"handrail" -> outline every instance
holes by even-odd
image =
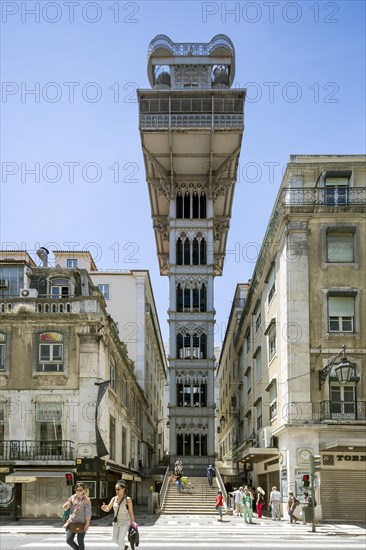
[[[227,493],[220,473],[218,469],[215,465],[216,477],[217,484],[218,486],[220,491],[221,491],[224,498],[224,509],[226,510],[228,506],[227,501]]]
[[[161,510],[164,504],[165,499],[169,482],[169,475],[170,467],[168,466],[166,470],[162,485],[158,496],[159,508]]]

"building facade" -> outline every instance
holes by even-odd
[[[365,155],[306,156],[293,155],[287,166],[250,284],[239,323],[233,333],[227,335],[222,358],[232,350],[232,358],[228,366],[234,378],[239,377],[232,387],[232,393],[240,404],[235,422],[244,427],[239,440],[225,446],[231,426],[226,423],[220,437],[223,456],[233,460],[225,462],[231,474],[263,487],[268,494],[272,485],[277,484],[285,498],[290,489],[301,499],[303,474],[309,474],[309,453],[320,456],[321,466],[315,480],[317,505],[316,514],[325,519],[363,520],[366,512],[366,457],[365,436],[366,414],[366,307],[365,303],[366,257],[366,192]],[[345,494],[358,494],[357,506],[350,506]],[[339,379],[340,372],[347,375],[344,381]]]
[[[72,267],[38,267],[27,252],[0,252],[0,381],[2,390],[0,401],[1,434],[0,449],[0,471],[2,487],[1,513],[16,517],[59,517],[61,505],[71,493],[74,480],[85,482],[91,499],[94,516],[100,516],[100,503],[113,495],[115,482],[122,477],[128,482],[130,491],[135,500],[141,501],[141,470],[139,466],[143,437],[148,424],[149,410],[146,397],[138,382],[133,363],[128,356],[126,345],[120,340],[116,324],[106,310],[104,298],[91,279],[86,269]],[[67,486],[66,475],[70,476],[70,486]]]
[[[169,412],[170,440],[170,460],[172,464],[180,456],[196,473],[206,471],[207,465],[215,459],[214,328],[214,277],[222,274],[224,257],[244,124],[243,113],[245,90],[231,89],[235,72],[235,52],[230,39],[223,35],[217,35],[207,44],[174,43],[166,35],[158,35],[150,43],[148,54],[148,74],[152,90],[138,90],[139,112],[139,124],[156,241],[160,272],[169,278],[170,302],[168,315],[170,342],[169,363],[170,385]]]
[[[144,476],[149,475],[162,461],[168,452],[167,421],[166,413],[164,409],[164,394],[167,381],[167,363],[150,276],[148,270],[120,270],[98,269],[89,253],[84,251],[54,251],[55,264],[65,267],[71,263],[82,266],[87,269],[93,282],[99,289],[103,295],[108,313],[115,321],[120,339],[126,345],[129,358],[134,362],[134,371],[138,382],[148,402],[147,423],[144,427],[144,432],[142,440],[141,454],[138,458],[141,462]]]

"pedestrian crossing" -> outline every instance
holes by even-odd
[[[214,518],[197,520],[197,516],[190,522],[187,516],[182,521],[182,517],[176,516],[168,520],[159,517],[154,525],[143,525],[139,526],[140,538],[140,545],[137,550],[195,550],[200,549],[221,550],[236,550],[244,547],[259,548],[303,549],[342,550],[365,550],[365,530],[352,526],[346,539],[344,531],[337,538],[333,528],[331,533],[323,527],[317,527],[317,533],[311,533],[311,526],[305,525],[290,524],[284,521],[273,523],[267,520],[248,525],[236,518],[225,519],[221,524]],[[111,529],[104,527],[91,527],[86,536],[85,543],[88,550],[118,549],[119,547],[111,542]],[[38,541],[21,544],[20,548],[28,549],[47,550],[60,548],[65,549],[65,533],[57,533],[51,536],[47,534],[39,535]]]

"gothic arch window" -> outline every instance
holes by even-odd
[[[177,240],[176,249],[176,261],[177,265],[190,265],[190,254],[191,244],[189,239],[185,233],[182,233]]]
[[[183,284],[178,283],[176,289],[176,310],[179,312],[188,311],[203,312],[207,311],[207,297],[206,284],[197,285],[193,288],[188,287]]]
[[[178,333],[177,336],[177,358],[182,359],[190,359],[191,357],[191,338],[190,334],[186,334]]]
[[[206,213],[206,198],[205,194],[191,193],[186,193],[183,195],[179,193],[176,197],[176,215],[177,219],[205,219],[207,214]]]
[[[192,261],[193,265],[206,265],[206,242],[204,238],[201,233],[198,233],[196,237],[193,239],[192,248]]]
[[[207,357],[207,342],[206,335],[204,334],[197,334],[196,332],[193,336],[192,340],[193,346],[192,352],[193,358],[206,359]]]

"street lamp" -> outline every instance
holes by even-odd
[[[338,365],[335,369],[336,376],[340,384],[343,384],[350,381],[355,374],[355,366],[349,362],[345,354],[346,347],[347,346],[343,345],[341,350],[332,358],[324,368],[318,371],[319,375],[319,390],[323,384],[324,384],[332,369],[336,364],[337,359],[342,355],[342,359]]]

